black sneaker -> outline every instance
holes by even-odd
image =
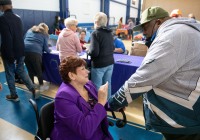
[[[13,101],[16,102],[20,101],[18,97],[18,95],[13,95],[15,96],[11,95],[6,95],[6,99],[9,101]]]

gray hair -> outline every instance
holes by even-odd
[[[68,29],[70,26],[77,25],[78,24],[78,20],[71,18],[66,18],[64,22],[65,25]]]
[[[105,26],[107,25],[107,15],[105,13],[101,12],[100,12],[96,14],[94,18],[94,20],[96,23],[98,27]]]

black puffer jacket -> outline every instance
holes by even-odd
[[[2,41],[1,48],[1,52],[2,58],[14,62],[14,60],[24,56],[24,48],[23,31],[23,26],[20,17],[14,14],[10,8],[8,11],[7,9],[1,17],[0,15],[0,30]]]
[[[88,53],[91,57],[91,63],[92,67],[97,68],[105,67],[110,65],[114,64],[114,60],[113,53],[114,47],[113,43],[112,30],[109,29],[105,27],[99,27],[101,28],[97,28],[91,35],[90,48]]]

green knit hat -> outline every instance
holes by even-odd
[[[155,7],[151,7],[146,9],[142,14],[140,23],[142,23],[138,25],[133,28],[134,31],[142,30],[142,25],[144,25],[144,24],[149,22],[155,19],[163,18],[165,17],[169,17],[169,13],[165,10],[160,7],[156,6]]]

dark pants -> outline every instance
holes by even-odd
[[[134,40],[133,39],[133,35],[132,37],[133,33],[133,31],[134,30],[130,29],[128,31],[128,39]]]
[[[16,72],[15,73],[15,82],[20,84],[24,84],[22,80]]]
[[[34,83],[34,76],[37,76],[38,80],[40,85],[43,85],[43,78],[42,73],[43,69],[42,64],[42,56],[40,54],[32,52],[26,52],[25,57],[25,62],[29,75],[29,76],[33,83]]]
[[[133,34],[133,30],[131,29],[128,30],[128,35],[132,35]]]
[[[164,135],[165,139],[166,140],[200,140],[200,133],[196,134],[185,135],[181,134],[173,134],[161,133]]]

